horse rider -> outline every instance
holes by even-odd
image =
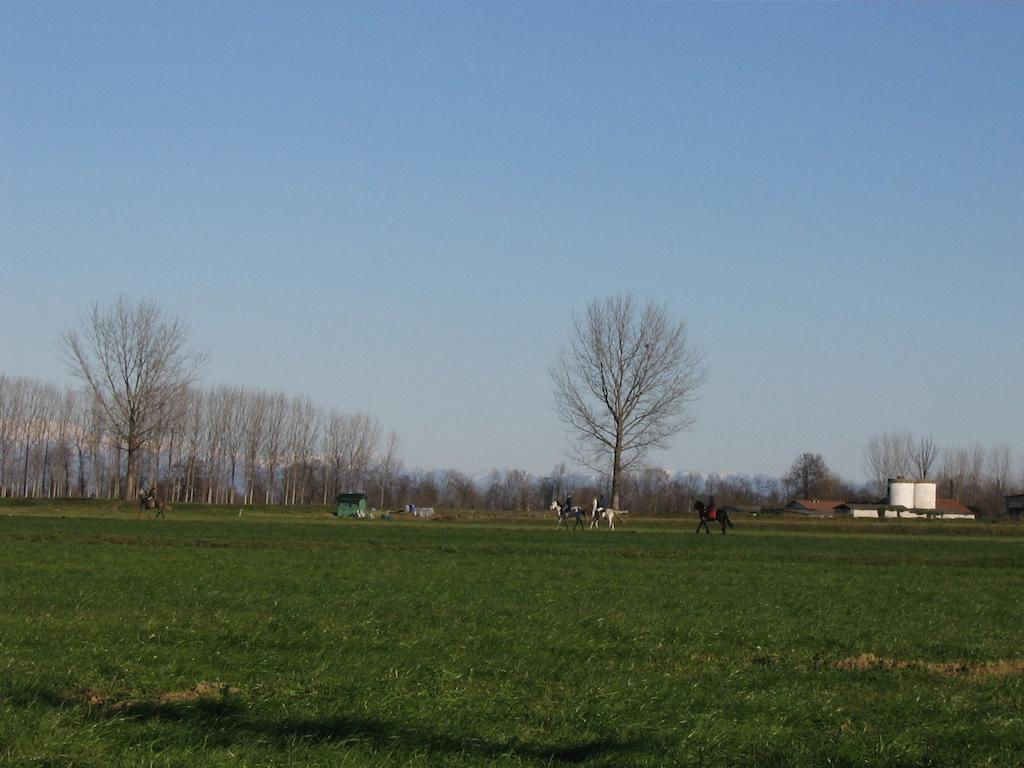
[[[566,499],[561,511],[562,515],[566,516],[570,514],[572,510],[572,497],[570,492],[566,497]]]

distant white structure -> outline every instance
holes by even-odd
[[[892,506],[897,506],[911,509],[915,508],[915,489],[916,481],[900,477],[888,480],[888,488],[887,503]],[[934,482],[932,485],[934,494]]]
[[[828,509],[811,500],[795,500],[785,509],[805,513],[809,510],[820,510],[823,516],[848,515],[854,518],[893,519],[922,519],[927,518],[950,519],[975,519],[974,513],[956,500],[937,497],[937,487],[935,481],[919,480],[897,477],[888,480],[888,496],[884,501],[871,503],[851,502],[824,502]]]
[[[884,510],[884,517],[916,518],[925,517],[939,517],[945,519],[975,519],[975,514],[955,500],[937,498],[937,484],[933,481],[911,479],[899,477],[888,480],[888,493],[887,506],[892,508]]]
[[[935,510],[937,497],[936,488],[936,482],[920,481],[914,484],[914,503],[913,508],[921,510]]]
[[[932,481],[911,479],[900,477],[888,480],[888,505],[896,507],[903,507],[908,510],[932,511],[936,510],[936,483]]]

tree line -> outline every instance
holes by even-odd
[[[820,454],[806,453],[799,455],[782,479],[788,495],[803,498],[873,502],[886,497],[888,479],[903,478],[935,481],[938,497],[956,500],[975,512],[985,515],[1000,515],[1004,508],[1003,497],[1024,488],[1024,473],[1015,466],[1013,452],[1006,444],[987,447],[978,443],[968,446],[940,447],[931,436],[914,436],[908,431],[895,431],[873,436],[864,447],[863,455],[866,486],[849,485],[830,470]]]
[[[155,486],[167,501],[218,504],[273,505],[331,504],[339,492],[367,492],[371,505],[385,510],[410,504],[456,509],[538,511],[571,493],[580,505],[606,492],[602,476],[573,472],[562,462],[544,476],[517,469],[494,469],[484,477],[473,477],[459,470],[406,468],[400,454],[400,440],[395,430],[386,434],[376,418],[364,413],[343,413],[318,407],[307,398],[234,386],[183,388],[135,459],[140,489]],[[101,407],[88,391],[0,374],[0,498],[123,498],[127,478],[127,450],[121,437],[109,428]],[[630,471],[623,479],[622,494],[625,503],[654,515],[688,511],[691,500],[715,493],[726,503],[769,505],[782,503],[783,485],[772,478],[669,473],[665,469],[647,468]]]
[[[494,469],[484,477],[472,477],[460,470],[405,468],[396,431],[385,433],[375,416],[321,409],[307,398],[234,386],[186,387],[137,459],[140,487],[155,486],[168,501],[219,504],[274,505],[331,504],[338,492],[365,491],[373,507],[396,510],[410,503],[447,509],[540,511],[569,494],[581,505],[607,491],[604,476],[573,472],[563,463],[541,476],[519,469]],[[999,514],[1003,496],[1021,487],[1011,451],[1006,446],[937,448],[930,438],[916,439],[903,432],[878,435],[865,446],[865,471],[871,479],[867,486],[847,483],[830,471],[820,454],[802,454],[783,477],[673,473],[661,468],[635,468],[622,476],[621,506],[657,516],[686,513],[694,499],[715,495],[718,504],[779,509],[792,497],[870,501],[884,494],[888,477],[907,476],[936,480],[940,496],[955,499],[977,511]],[[127,471],[125,445],[108,428],[98,405],[88,392],[25,378],[0,375],[0,497],[50,498],[75,497],[121,498]]]
[[[308,398],[231,386],[186,388],[177,393],[173,406],[166,409],[133,459],[140,489],[155,486],[167,500],[219,504],[309,504],[330,502],[337,493],[373,486],[379,504],[391,502],[400,466],[397,433],[383,438],[379,420],[366,414],[329,411],[316,407]],[[127,450],[123,439],[109,428],[101,406],[91,393],[23,378],[0,375],[0,497],[88,497],[123,498],[128,477]]]
[[[941,492],[980,511],[999,512],[1002,496],[1018,481],[1008,447],[939,450],[931,438],[914,439],[906,431],[874,437],[864,449],[868,488],[848,485],[829,470],[820,454],[803,453],[783,478],[677,475],[646,466],[646,455],[694,423],[690,405],[708,375],[702,350],[688,341],[686,322],[670,318],[665,307],[649,303],[640,308],[629,294],[593,300],[575,321],[569,344],[551,370],[557,410],[578,445],[577,460],[597,475],[570,475],[563,463],[541,478],[520,470],[495,470],[486,478],[470,478],[457,470],[405,471],[398,453],[398,436],[393,431],[384,441],[378,420],[366,414],[323,411],[306,398],[236,387],[200,387],[197,382],[206,358],[190,349],[188,326],[149,301],[135,301],[122,294],[107,306],[96,305],[61,335],[60,346],[70,373],[84,383],[80,390],[0,375],[0,496],[136,498],[140,490],[155,487],[167,500],[219,504],[326,504],[340,492],[367,491],[372,504],[386,509],[410,503],[465,508],[532,510],[572,493],[580,505],[609,491],[613,506],[657,514],[688,510],[694,498],[715,494],[719,504],[781,507],[786,495],[868,501],[883,494],[888,477],[931,478],[935,469]]]

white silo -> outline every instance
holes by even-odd
[[[915,507],[915,483],[911,480],[903,478],[897,478],[888,480],[888,504],[894,506],[901,506],[911,509]]]
[[[936,506],[936,483],[929,481],[917,481],[914,486],[914,508],[921,510],[935,510]]]

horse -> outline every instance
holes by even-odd
[[[590,517],[591,521],[589,529],[599,528],[602,520],[606,523],[611,530],[615,530],[615,522],[617,519],[621,520],[621,515],[629,513],[627,510],[616,510],[609,508],[598,508],[596,499],[593,499]]]
[[[155,489],[151,489],[149,493],[144,492],[139,495],[140,504],[137,519],[139,519],[143,511],[155,510],[154,518],[161,517],[166,518],[165,512],[170,510],[170,507],[160,498],[155,495]]]
[[[549,509],[557,512],[558,519],[557,524],[558,528],[564,525],[568,531],[568,519],[574,519],[573,530],[578,527],[582,529],[585,525],[583,510],[579,506],[574,506],[565,511],[557,501],[552,501],[551,505]]]
[[[720,525],[722,534],[725,535],[727,527],[734,527],[727,513],[724,509],[713,510],[698,499],[693,506],[699,517],[699,523],[695,533],[699,533],[700,529],[703,527],[706,533],[710,534],[710,530],[708,526],[708,520],[716,520]]]

